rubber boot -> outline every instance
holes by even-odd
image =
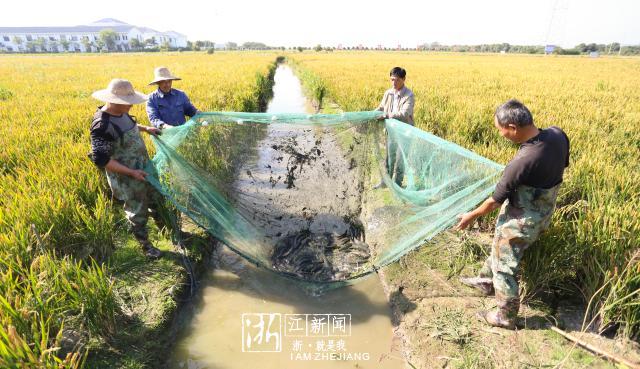
[[[476,289],[480,291],[484,296],[490,296],[495,293],[492,280],[491,278],[477,277],[460,277],[460,282],[465,285]]]
[[[506,299],[502,300],[498,299],[498,308],[492,311],[480,311],[477,315],[480,320],[491,326],[503,328],[512,330],[515,329],[517,316],[519,309],[519,298],[513,298],[511,299]]]
[[[155,247],[153,245],[148,239],[137,239],[140,244],[142,248],[143,252],[148,259],[157,259],[161,257],[161,251]]]

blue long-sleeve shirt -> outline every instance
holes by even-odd
[[[197,110],[190,101],[186,94],[180,90],[172,88],[169,93],[164,93],[159,89],[150,94],[148,99],[146,108],[149,120],[153,126],[158,127],[163,123],[175,126],[184,124],[186,120],[185,115],[191,117],[197,114]]]

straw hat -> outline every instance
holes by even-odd
[[[147,100],[147,96],[134,90],[132,85],[128,80],[120,79],[113,79],[106,89],[95,91],[91,96],[96,99],[105,102],[110,103],[130,105],[142,103]]]
[[[158,82],[166,80],[181,80],[181,78],[172,75],[168,68],[164,67],[159,67],[154,70],[154,74],[155,78],[154,79],[149,85],[157,84]]]

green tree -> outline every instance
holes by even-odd
[[[98,39],[97,41],[96,39],[95,45],[98,52],[103,51],[105,49],[106,45],[104,41],[100,39]]]
[[[49,45],[51,52],[58,53],[59,51],[59,44],[58,42],[54,40],[49,43]]]
[[[314,49],[317,52],[323,51],[321,50],[323,49],[322,46],[319,44],[315,46]]]
[[[36,51],[36,46],[37,46],[36,42],[32,41],[28,41],[26,44],[26,49],[30,52],[35,53]]]
[[[63,38],[60,42],[61,46],[63,47],[63,51],[69,51],[70,42],[68,40],[64,39]]]
[[[114,31],[110,29],[106,29],[101,31],[100,30],[98,42],[99,41],[101,41],[104,48],[106,45],[107,51],[111,51],[116,49],[116,41],[117,33]]]
[[[268,49],[268,46],[266,44],[258,42],[246,42],[242,44],[242,48],[244,49],[255,50],[263,50]]]
[[[614,52],[616,53],[620,51],[620,43],[616,42],[614,42],[609,45],[609,53]]]
[[[85,50],[85,52],[91,52],[93,44],[92,43],[89,39],[89,38],[85,36],[86,37],[82,37],[81,42]]]
[[[618,52],[622,55],[640,55],[640,45],[630,46],[632,45],[628,46],[621,46],[621,48]]]
[[[38,37],[34,42],[37,47],[39,48],[40,52],[44,52],[46,51],[47,43],[48,43],[46,39],[42,37]]]
[[[18,36],[14,36],[12,40],[14,44],[18,45],[18,49],[20,50],[21,48],[22,42],[23,44],[23,40],[22,38]]]
[[[136,50],[140,50],[142,47],[143,46],[141,42],[137,38],[133,38],[129,41],[129,45],[131,49]]]
[[[583,48],[583,52],[587,52],[586,53],[598,51],[598,48],[596,44],[595,43],[591,43],[587,45],[586,45],[584,49]]]

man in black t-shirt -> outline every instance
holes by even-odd
[[[477,218],[501,207],[497,222],[491,253],[476,278],[461,278],[461,283],[481,290],[486,296],[495,293],[498,309],[490,312],[480,312],[479,316],[487,323],[493,326],[513,329],[519,308],[519,296],[517,276],[520,262],[524,252],[548,225],[554,209],[558,190],[562,181],[564,169],[569,165],[569,139],[559,127],[540,129],[535,126],[530,111],[523,104],[516,100],[509,100],[495,111],[494,123],[500,134],[514,143],[520,144],[520,148],[515,156],[507,165],[493,195],[473,211],[461,215],[456,229],[466,229]]]

